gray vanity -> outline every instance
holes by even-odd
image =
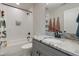
[[[32,48],[32,56],[76,56],[79,55],[79,53],[75,52],[75,49],[74,49],[76,47],[77,50],[79,47],[77,47],[77,45],[75,44],[75,42],[73,43],[73,41],[70,40],[69,42],[68,40],[62,41],[60,42],[61,44],[58,44],[59,42],[58,42],[60,39],[51,39],[51,41],[49,41],[50,39],[47,39],[47,41],[45,41],[46,39],[43,39],[43,38],[41,39],[41,38],[35,38],[35,37],[33,38],[33,48]],[[66,42],[67,44],[71,44],[70,46],[67,47],[67,45],[65,45]],[[72,45],[75,44],[75,46]],[[48,43],[46,43],[48,41]],[[52,40],[54,40],[52,41]],[[58,41],[57,40],[58,40]],[[56,41],[57,41],[57,42]],[[52,42],[53,42],[53,43]],[[63,42],[63,43],[62,42]],[[52,44],[51,44],[52,43]],[[57,43],[57,44],[56,43]],[[72,43],[72,44],[71,43]],[[78,46],[79,46],[79,45]]]
[[[34,53],[31,55],[38,56],[69,56],[69,54],[65,53],[64,52],[57,49],[53,47],[47,45],[41,42],[34,39],[33,42],[33,49],[32,53]]]

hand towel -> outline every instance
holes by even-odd
[[[53,24],[52,31],[55,32],[56,31],[55,26],[56,26],[55,21],[55,17],[53,20]]]
[[[76,21],[78,24],[77,31],[76,32],[76,36],[79,37],[79,13]]]
[[[77,33],[76,31],[76,36],[79,37],[79,24],[78,22]]]
[[[48,31],[51,32],[52,32],[52,20],[50,18],[49,25]]]
[[[79,13],[76,21],[77,22],[79,23]]]
[[[56,27],[56,31],[59,32],[60,30],[60,24],[59,17],[57,17]]]

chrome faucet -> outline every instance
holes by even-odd
[[[57,38],[61,38],[61,35],[62,31],[58,31],[60,32],[55,32],[55,37]]]

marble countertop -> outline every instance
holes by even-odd
[[[41,41],[41,42],[51,46],[52,47],[53,47],[62,51],[71,55],[75,56],[79,56],[79,41],[75,40],[73,40],[62,38],[54,38],[53,36],[41,35],[35,35],[33,38],[39,41]]]

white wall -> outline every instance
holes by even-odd
[[[45,5],[40,3],[36,4],[35,4],[33,8],[33,17],[34,29],[34,34],[44,34],[45,32]]]
[[[25,38],[27,33],[30,32],[33,34],[33,18],[32,14],[31,14],[27,16],[27,14],[25,13],[28,13],[19,9],[14,8],[0,4],[0,9],[4,10],[5,12],[5,17],[6,23],[7,27],[6,25],[7,29],[7,39],[9,40],[13,40],[24,39]],[[20,26],[16,26],[16,20],[17,20],[21,21],[21,25]],[[31,8],[31,10],[32,10],[32,9]]]
[[[60,23],[62,32],[64,29],[64,11],[68,10],[69,9],[76,8],[74,7],[79,7],[79,3],[70,3],[63,5],[55,10],[50,12],[50,13],[52,20],[54,16],[55,18],[59,16],[60,18]]]

